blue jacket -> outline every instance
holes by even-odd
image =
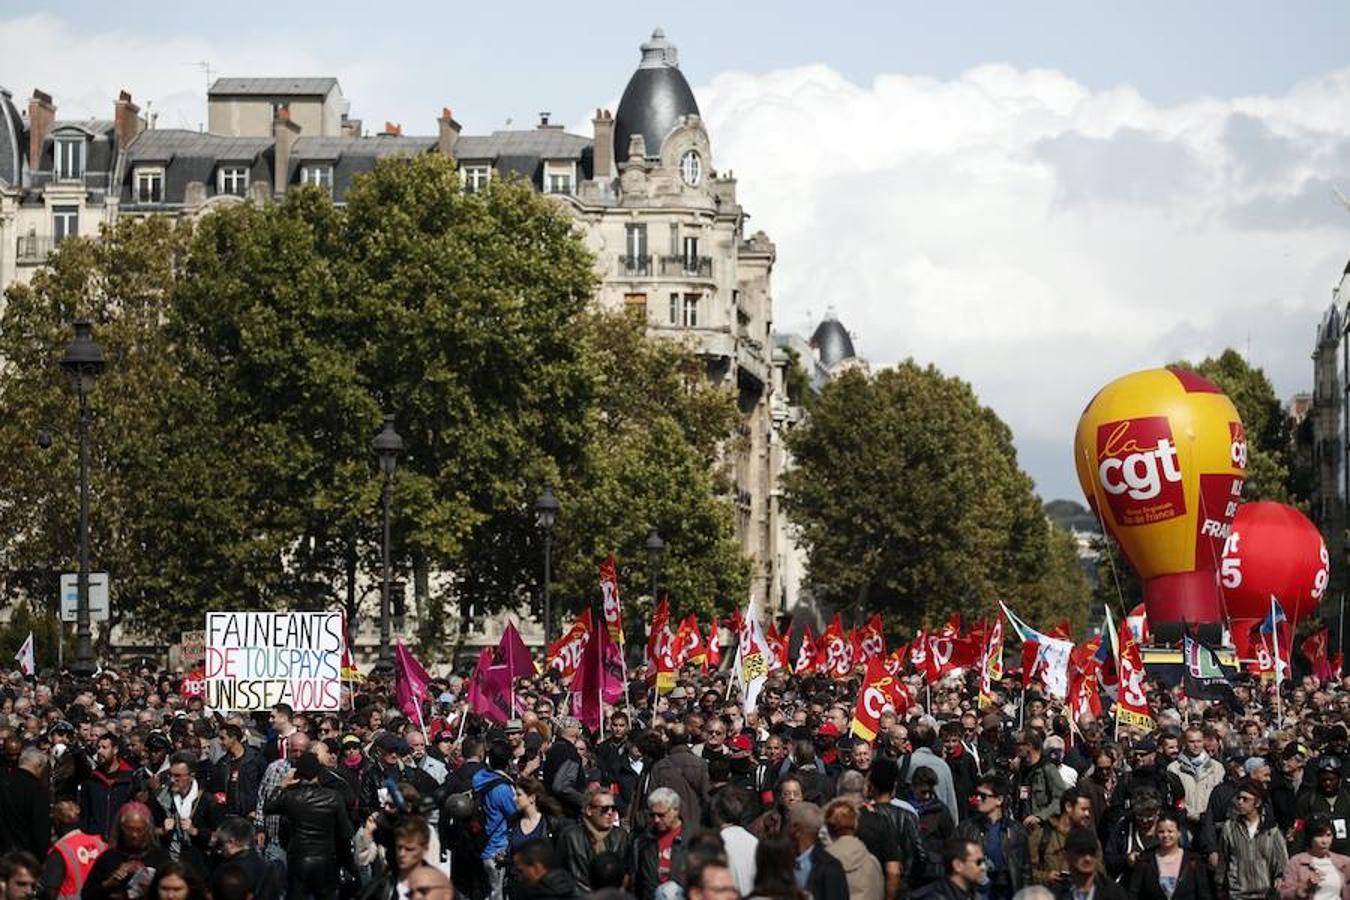
[[[517,811],[512,783],[504,775],[484,767],[473,776],[473,787],[476,791],[485,784],[495,779],[502,779],[501,783],[494,786],[483,795],[484,821],[484,830],[488,840],[480,857],[488,861],[507,849],[509,836],[509,823]]]

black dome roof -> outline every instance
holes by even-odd
[[[820,362],[828,368],[832,368],[842,361],[855,358],[856,354],[849,334],[831,309],[815,331],[809,345],[817,351]]]
[[[23,121],[12,101],[12,97],[9,91],[0,86],[0,183],[13,185],[21,183],[25,143],[24,139],[25,133]]]
[[[665,137],[684,115],[699,115],[699,110],[692,91],[678,67],[676,47],[667,40],[659,27],[653,32],[651,40],[641,45],[642,59],[624,91],[615,116],[614,141],[614,157],[617,163],[628,160],[630,137],[635,134],[643,135],[647,156],[656,156]]]

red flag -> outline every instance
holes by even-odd
[[[852,733],[865,741],[871,742],[876,738],[880,725],[880,718],[888,705],[898,712],[903,712],[910,704],[909,697],[899,679],[886,671],[879,657],[875,657],[868,663],[856,705],[851,725]]]
[[[1335,679],[1340,679],[1344,671],[1343,665],[1344,661],[1344,657],[1343,653],[1338,651],[1331,659],[1331,670]]]
[[[851,674],[852,668],[851,654],[844,632],[840,615],[837,613],[820,639],[816,657],[816,666],[819,671],[834,678],[843,678]]]
[[[1069,674],[1069,686],[1066,704],[1075,721],[1086,713],[1098,718],[1102,712],[1100,696],[1097,690],[1097,670],[1099,665],[1096,655],[1101,643],[1101,637],[1097,636],[1086,644],[1076,645],[1070,655]]]
[[[571,684],[574,702],[573,709],[577,718],[583,725],[592,730],[599,728],[603,715],[603,704],[616,702],[623,695],[624,687],[618,648],[611,639],[607,628],[597,628],[585,647],[581,662]]]
[[[909,648],[909,644],[903,644],[890,654],[883,661],[883,666],[888,673],[898,678],[902,676],[908,662]]]
[[[493,649],[485,647],[480,654],[476,668],[470,682],[468,701],[473,712],[499,723],[504,723],[510,719],[510,678],[506,666],[496,666],[492,665]]]
[[[658,693],[663,693],[674,688],[676,667],[672,653],[673,637],[669,629],[669,608],[667,598],[663,596],[658,603],[654,613],[648,638],[647,651],[647,662],[652,671]]]
[[[920,629],[916,632],[914,640],[909,644],[910,661],[916,672],[930,680],[936,680],[929,672],[929,643],[927,629]]]
[[[553,643],[548,649],[546,657],[548,668],[558,671],[565,683],[570,683],[580,663],[581,657],[592,628],[590,609],[583,611],[569,631]]]
[[[602,593],[602,608],[604,623],[613,641],[621,647],[624,643],[620,597],[615,558],[612,552],[600,565],[600,585]]]
[[[424,668],[400,639],[395,646],[395,690],[397,704],[410,721],[422,723],[421,707],[427,696],[430,677]]]
[[[676,670],[689,663],[704,665],[706,661],[706,654],[696,616],[690,614],[680,624],[675,635],[671,653]]]
[[[721,658],[720,629],[718,619],[715,615],[710,626],[706,645],[707,649],[707,664],[715,669],[720,666]]]
[[[788,634],[779,635],[775,624],[771,623],[765,638],[774,653],[770,661],[770,671],[781,669],[788,669],[789,653],[789,645],[790,625]]]
[[[1328,681],[1333,679],[1330,662],[1327,655],[1329,634],[1325,627],[1310,635],[1301,643],[1301,650],[1307,659],[1315,676],[1322,681]]]
[[[513,623],[508,622],[496,650],[495,664],[506,666],[513,680],[522,677],[533,677],[537,670],[529,652]]]
[[[882,620],[880,614],[874,614],[866,624],[857,629],[854,645],[854,664],[864,664],[875,656],[885,657],[885,641]]]
[[[804,631],[795,668],[795,674],[800,675],[810,674],[816,672],[816,646],[809,623],[804,626]]]
[[[1145,672],[1140,652],[1129,621],[1122,621],[1119,630],[1118,652],[1119,686],[1116,708],[1116,720],[1118,724],[1150,730],[1154,728],[1154,722],[1142,684]]]

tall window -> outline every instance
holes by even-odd
[[[626,266],[630,272],[641,272],[647,267],[647,229],[645,224],[628,224],[625,229]]]
[[[683,239],[682,254],[686,271],[697,271],[699,264],[699,239],[695,236],[687,236]]]
[[[322,164],[304,165],[301,170],[301,184],[317,187],[331,194],[332,190],[333,170],[332,165]]]
[[[86,142],[83,138],[58,138],[54,143],[55,163],[55,177],[59,180],[77,180],[83,176],[84,164],[84,150]]]
[[[675,325],[681,324],[682,318],[682,298],[680,293],[672,292],[669,296],[669,318],[670,324]]]
[[[78,214],[78,206],[58,206],[53,208],[53,224],[54,244],[58,245],[69,237],[75,237],[79,235]]]
[[[464,166],[461,170],[464,189],[466,193],[477,193],[486,188],[489,183],[491,175],[491,167],[483,165]]]
[[[678,223],[670,223],[670,248],[669,252],[671,256],[677,256],[680,252],[679,227]]]
[[[685,294],[683,298],[683,326],[689,328],[694,328],[698,327],[698,318],[699,294]]]
[[[247,190],[249,181],[247,166],[221,166],[219,172],[218,193],[240,196],[244,196]]]
[[[135,176],[135,199],[137,203],[151,204],[163,202],[164,176],[164,169],[157,168],[137,168]]]

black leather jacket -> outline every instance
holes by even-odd
[[[289,828],[288,855],[290,859],[332,860],[335,856],[340,863],[347,866],[352,864],[352,827],[343,799],[337,791],[311,781],[297,783],[272,795],[264,807],[265,815],[281,815]]]

